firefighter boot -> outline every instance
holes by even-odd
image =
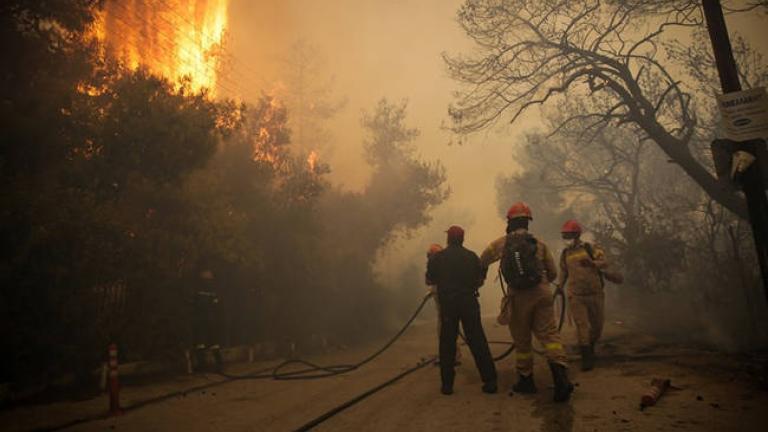
[[[553,400],[556,402],[564,402],[568,400],[574,389],[573,384],[569,380],[566,367],[557,363],[551,363],[549,364],[553,377],[554,387],[554,396]]]
[[[441,370],[441,393],[444,395],[449,395],[453,394],[454,375],[451,371]]]
[[[483,392],[489,394],[494,394],[498,392],[497,383],[494,381],[490,382],[487,382],[483,384],[482,389]]]
[[[592,346],[588,345],[583,345],[585,346],[580,346],[581,360],[581,371],[587,371],[594,369],[594,352]]]
[[[449,395],[453,394],[453,387],[455,375],[454,369],[448,367],[444,364],[441,364],[441,393],[444,395]]]
[[[527,376],[520,375],[517,383],[512,386],[513,393],[532,394],[537,393],[537,389],[532,374]]]

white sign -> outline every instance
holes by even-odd
[[[760,87],[748,90],[729,93],[717,96],[719,109],[722,116],[722,123],[725,137],[734,141],[743,141],[768,138],[768,96],[764,87]]]

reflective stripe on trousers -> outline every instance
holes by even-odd
[[[530,375],[533,371],[532,340],[533,335],[546,347],[545,354],[547,361],[566,365],[567,360],[555,322],[554,307],[551,290],[545,286],[538,287],[526,290],[514,290],[510,297],[512,310],[512,317],[509,327],[516,346],[516,365],[518,373],[525,376]]]

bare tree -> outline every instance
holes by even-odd
[[[594,134],[589,128],[590,120],[573,120],[560,127],[558,134],[552,136],[539,132],[528,134],[517,156],[526,168],[515,183],[523,188],[527,184],[523,179],[534,177],[540,189],[560,194],[580,220],[587,223],[601,244],[608,247],[627,269],[632,269],[637,275],[631,274],[635,286],[656,288],[669,285],[672,275],[683,262],[673,256],[682,252],[682,221],[690,219],[704,193],[691,192],[692,182],[669,181],[680,178],[681,174],[667,163],[665,157],[647,139],[627,128],[607,127]],[[555,127],[584,108],[578,102],[568,101],[555,110],[549,110],[544,119],[546,126]],[[666,262],[659,266],[658,259]]]
[[[665,44],[665,51],[670,59],[682,67],[689,79],[685,79],[684,87],[696,95],[701,95],[702,99],[711,100],[721,91],[713,53],[709,46],[705,44],[684,45],[678,41],[672,41]],[[732,48],[734,57],[739,67],[739,78],[743,87],[747,89],[766,85],[768,81],[768,66],[763,55],[757,51],[736,30],[731,37]],[[719,112],[714,104],[699,104],[695,108],[700,120],[696,126],[701,130],[697,133],[701,148],[708,148],[710,140],[714,138],[719,124]],[[693,33],[693,40],[705,40],[708,36],[705,29],[702,28]]]
[[[465,85],[449,109],[453,131],[459,134],[469,134],[492,126],[503,119],[513,123],[526,111],[539,105],[562,102],[564,95],[586,96],[583,110],[562,121],[560,128],[573,121],[588,121],[586,128],[596,134],[608,126],[631,125],[643,133],[640,141],[651,140],[698,185],[717,202],[741,217],[747,215],[744,200],[736,191],[721,182],[698,160],[690,145],[695,132],[698,119],[692,104],[692,96],[662,61],[662,36],[671,27],[699,27],[703,22],[699,6],[690,1],[651,2],[586,0],[577,2],[562,0],[467,0],[459,12],[458,21],[478,47],[473,55],[444,56],[451,76]],[[593,98],[610,103],[590,102]]]

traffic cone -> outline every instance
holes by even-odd
[[[109,410],[110,416],[117,416],[123,414],[123,412],[120,406],[119,397],[118,365],[117,350],[117,346],[113,342],[109,347],[109,394],[110,406]]]

